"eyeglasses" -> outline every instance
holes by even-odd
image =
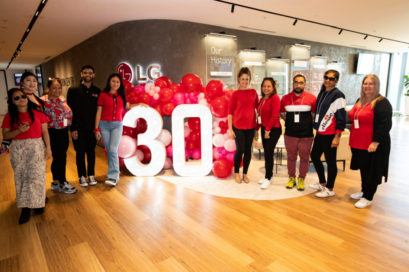
[[[334,77],[330,77],[324,76],[324,80],[334,81],[337,79]]]
[[[22,95],[20,96],[15,96],[13,97],[14,101],[18,101],[21,99],[19,98],[26,99],[27,99],[27,96],[26,95]]]
[[[303,85],[306,83],[302,82],[295,82],[297,81],[293,82],[293,85]]]
[[[371,87],[376,85],[373,83],[363,83],[363,86],[370,86]]]
[[[81,72],[85,75],[92,75],[94,73],[92,72]]]

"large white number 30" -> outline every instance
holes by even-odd
[[[138,140],[137,138],[138,145],[145,145],[151,150],[151,162],[147,165],[142,164],[136,156],[129,158],[123,160],[128,170],[133,174],[137,176],[153,176],[159,173],[164,166],[166,157],[166,151],[163,143],[155,139],[161,131],[163,126],[163,121],[161,116],[154,108],[139,106],[133,108],[126,113],[123,120],[123,125],[126,126],[135,128],[137,119],[141,118],[145,119],[148,125],[146,132],[138,135]]]

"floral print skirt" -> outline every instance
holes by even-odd
[[[13,140],[10,149],[10,159],[14,174],[17,202],[17,208],[41,208],[45,206],[45,200],[46,192],[45,188],[46,182],[46,170],[45,145],[41,137],[36,139]]]

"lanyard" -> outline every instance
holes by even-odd
[[[268,99],[263,98],[262,104],[261,102],[258,109],[259,113],[260,117],[261,116],[261,112],[263,105],[264,107],[265,101]]]
[[[326,98],[329,92],[330,92],[333,90],[326,92],[326,94],[324,98],[325,99],[321,99],[321,96],[320,99],[320,103],[318,109],[318,111],[316,111],[316,114],[318,112],[318,115],[320,112],[320,108],[321,110],[322,105]]]
[[[302,100],[301,105],[303,105],[303,101],[305,97],[305,95],[304,93]],[[292,105],[294,105],[293,98],[293,97],[291,94]],[[298,113],[294,112],[296,115],[299,115],[300,111]]]
[[[368,104],[369,102],[368,100],[368,103],[367,103],[363,106],[357,108],[357,110],[354,114],[354,120],[358,120],[359,115],[362,111]]]

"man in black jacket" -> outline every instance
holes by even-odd
[[[93,66],[87,65],[81,68],[81,83],[77,86],[70,87],[67,94],[67,102],[73,113],[72,123],[70,128],[74,146],[76,153],[76,163],[80,186],[87,187],[88,185],[86,178],[88,175],[89,185],[96,185],[97,183],[94,177],[95,171],[95,155],[96,139],[94,134],[95,118],[97,110],[97,101],[101,91],[100,89],[92,84],[95,75]],[[85,153],[87,156],[87,171],[85,164]]]

